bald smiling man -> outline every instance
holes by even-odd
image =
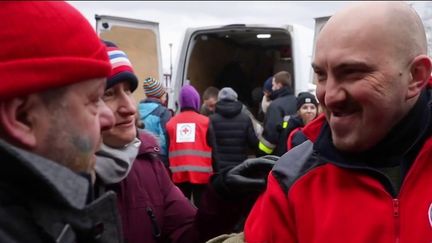
[[[276,164],[269,176],[267,190],[260,196],[246,222],[245,235],[247,243],[280,242],[297,242],[301,243],[320,242],[342,243],[387,242],[432,242],[431,214],[432,202],[432,155],[430,90],[428,83],[431,72],[431,61],[427,55],[426,35],[420,18],[410,6],[402,2],[371,2],[353,4],[332,16],[318,36],[315,55],[312,66],[317,78],[317,97],[325,112],[303,130],[309,140],[286,153]]]

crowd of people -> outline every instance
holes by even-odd
[[[0,56],[0,72],[3,78],[0,84],[0,149],[4,163],[0,175],[0,242],[7,242],[238,242],[258,243],[277,242],[429,242],[432,238],[432,195],[429,188],[432,170],[429,161],[432,157],[431,60],[427,55],[426,35],[420,18],[408,4],[400,2],[355,3],[333,15],[318,36],[312,65],[317,81],[316,95],[305,91],[294,95],[292,75],[286,71],[277,72],[262,83],[263,91],[258,114],[253,114],[241,101],[235,87],[209,88],[201,96],[194,86],[187,84],[181,88],[179,98],[180,111],[174,115],[167,107],[167,93],[161,81],[151,77],[145,78],[142,88],[126,53],[113,41],[100,39],[82,14],[65,2],[4,2],[0,11],[4,17],[0,29],[4,49]],[[135,101],[132,92],[144,92],[146,99]]]

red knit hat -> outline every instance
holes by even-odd
[[[48,89],[63,86],[90,79],[107,77],[110,73],[111,68],[105,47],[98,37],[88,21],[74,8],[65,2],[49,1],[35,1],[17,2],[1,2],[0,15],[2,19],[0,23],[0,44],[2,48],[0,55],[0,99],[6,99],[42,91]]]

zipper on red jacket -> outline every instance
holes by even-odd
[[[398,243],[400,242],[400,225],[399,208],[399,199],[395,198],[393,200],[393,214],[395,222],[395,242]]]

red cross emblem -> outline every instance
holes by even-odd
[[[188,134],[190,131],[186,125],[182,130],[182,131],[184,134]]]

